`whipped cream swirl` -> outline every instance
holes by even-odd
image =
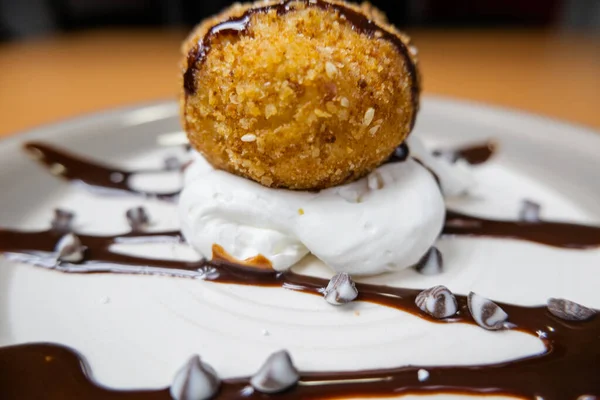
[[[371,275],[406,268],[417,263],[439,236],[443,226],[445,215],[444,199],[434,175],[412,157],[403,162],[384,164],[366,177],[344,185],[326,189],[316,193],[267,188],[259,184],[223,171],[213,169],[199,153],[193,152],[194,161],[186,171],[184,187],[180,197],[179,210],[183,235],[189,243],[206,258],[212,259],[214,244],[219,245],[230,255],[239,260],[249,259],[260,254],[270,261],[274,269],[280,271],[288,269],[311,252],[336,272],[344,272],[354,275]]]

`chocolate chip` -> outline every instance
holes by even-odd
[[[110,174],[110,180],[115,183],[120,183],[124,181],[125,179],[125,175],[122,173],[118,172],[114,172]]]
[[[470,292],[468,296],[468,307],[475,322],[484,329],[491,330],[499,330],[505,328],[508,317],[505,311],[493,302],[472,292]]]
[[[196,278],[206,280],[213,280],[217,279],[220,275],[219,271],[216,268],[208,266],[204,266],[196,270],[201,274]]]
[[[281,392],[296,384],[299,380],[299,374],[292,361],[288,352],[284,350],[271,354],[256,374],[251,377],[250,383],[257,391],[268,394]]]
[[[540,215],[541,205],[532,201],[528,200],[523,200],[519,214],[519,220],[527,222],[540,222]]]
[[[170,389],[171,397],[175,400],[199,400],[212,398],[219,390],[221,382],[213,368],[209,365],[201,361],[199,355],[193,355],[186,363],[176,374]]]
[[[408,146],[405,142],[400,145],[400,146],[396,147],[392,155],[391,160],[391,161],[398,162],[402,162],[406,160],[409,156],[410,155],[410,151]]]
[[[444,286],[440,285],[422,291],[422,292],[417,295],[415,303],[420,309],[435,318],[440,319],[449,317],[455,315],[458,310],[458,305],[455,297],[449,289]]]
[[[332,305],[340,305],[348,303],[354,300],[358,295],[358,290],[348,273],[339,273],[332,277],[323,293],[325,300]]]
[[[419,369],[417,372],[418,380],[421,382],[427,381],[430,375],[430,374],[427,370],[423,369]]]
[[[51,229],[62,232],[68,232],[72,231],[72,223],[74,219],[75,215],[73,212],[58,208],[54,210],[54,216],[51,222]]]
[[[82,245],[80,240],[77,236],[72,233],[68,233],[61,238],[57,243],[55,247],[55,252],[57,255],[57,260],[64,262],[77,263],[81,262],[84,258],[86,247]]]
[[[150,222],[148,213],[144,207],[138,206],[140,207],[135,207],[127,210],[126,215],[127,220],[129,224],[133,231],[139,231],[143,230],[147,228]]]
[[[562,319],[570,321],[584,321],[593,317],[596,313],[596,311],[592,309],[571,301],[563,299],[550,298],[547,303],[548,311],[555,316]]]
[[[441,252],[435,247],[431,247],[418,263],[415,266],[416,271],[424,275],[435,275],[440,274],[443,270],[443,258]]]
[[[165,169],[171,171],[178,170],[182,168],[182,162],[177,157],[173,156],[169,156],[164,159],[164,165]]]

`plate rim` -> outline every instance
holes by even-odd
[[[525,112],[497,107],[491,107],[485,104],[437,96],[426,96],[425,106],[432,115],[437,115],[437,110],[443,110],[444,114],[452,114],[453,110],[461,110],[456,119],[469,123],[469,113],[481,114],[478,118],[485,119],[488,114],[494,116],[493,121],[508,119],[507,125],[504,129],[518,131],[525,130],[528,124],[539,127],[533,130],[534,138],[544,138],[545,127],[555,124],[555,131],[566,133],[570,135],[561,134],[555,135],[558,142],[569,141],[572,135],[585,137],[589,137],[594,144],[594,148],[600,148],[600,133],[589,129],[558,120]],[[5,150],[12,145],[36,138],[50,138],[54,135],[64,130],[77,130],[80,126],[83,131],[75,134],[86,138],[85,128],[97,124],[102,126],[120,122],[122,118],[133,112],[143,110],[150,110],[154,107],[163,108],[169,110],[170,114],[153,120],[158,121],[169,118],[177,118],[177,103],[172,100],[154,102],[139,104],[91,113],[45,125],[10,136],[0,141],[0,151]],[[492,125],[498,123],[491,121]],[[153,123],[151,120],[146,123]]]

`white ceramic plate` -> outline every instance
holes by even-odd
[[[543,351],[541,341],[517,332],[490,333],[474,326],[460,324],[434,325],[406,313],[370,304],[358,304],[336,309],[317,297],[279,289],[255,288],[157,276],[65,274],[0,259],[0,345],[40,341],[58,342],[77,349],[87,358],[99,383],[118,388],[169,386],[174,373],[192,353],[199,353],[224,377],[252,374],[272,351],[288,348],[300,370],[349,370],[382,368],[410,364],[441,365],[497,362]],[[462,102],[427,97],[420,114],[416,133],[430,145],[452,147],[494,138],[501,146],[493,160],[473,170],[479,186],[470,198],[450,204],[455,209],[477,215],[515,219],[524,197],[541,203],[543,218],[600,225],[600,135],[587,129],[539,117]],[[90,116],[21,134],[0,143],[0,226],[27,229],[45,229],[56,206],[75,210],[79,231],[116,234],[127,229],[124,213],[131,206],[145,204],[156,224],[153,229],[178,228],[175,205],[131,197],[102,197],[54,178],[24,155],[19,147],[27,140],[43,140],[80,154],[125,167],[158,166],[166,154],[183,154],[181,150],[156,146],[157,135],[179,130],[176,103],[168,102]],[[474,291],[495,300],[527,305],[544,303],[548,297],[564,297],[599,309],[600,250],[574,251],[519,241],[463,238],[441,240],[439,246],[445,255],[446,272],[434,277],[421,276],[411,270],[363,280],[420,289],[443,283],[458,294]],[[151,256],[196,257],[189,249],[169,245],[124,249]],[[311,257],[295,270],[325,276],[331,273]],[[178,178],[173,176],[165,185],[179,186]]]

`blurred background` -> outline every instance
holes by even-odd
[[[233,1],[219,0],[0,0],[0,120],[0,135],[83,113],[128,104],[175,97],[178,93],[177,80],[180,43],[191,27],[205,17],[215,13]],[[568,120],[600,129],[600,0],[372,0],[375,5],[386,12],[393,23],[410,34],[418,47],[426,94],[437,94],[501,105]]]
[[[192,26],[203,18],[215,13],[233,2],[224,0],[51,0],[0,0],[0,39],[5,40],[15,40],[26,37],[104,27],[137,27]],[[398,0],[391,1],[375,0],[371,2],[387,13],[392,22],[405,28],[422,27],[434,28],[495,27],[541,27],[584,31],[600,33],[600,1],[594,0]]]

